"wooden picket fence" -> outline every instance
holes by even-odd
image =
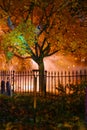
[[[68,94],[72,92],[72,89],[71,89],[74,85],[74,87],[78,85],[84,84],[86,87],[87,83],[87,70],[80,70],[78,71],[66,71],[56,72],[52,71],[50,72],[46,71],[45,76],[44,74],[46,81],[46,93],[48,93],[56,95],[62,91],[63,91]],[[11,88],[14,91],[12,92],[23,93],[33,93],[34,91],[34,85],[36,81],[36,92],[39,93],[39,71],[37,70],[31,70],[27,71],[19,71],[21,72],[15,71],[0,71],[0,83],[3,78],[5,81],[6,82],[8,76],[10,78]]]

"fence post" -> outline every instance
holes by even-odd
[[[37,78],[34,74],[34,123],[36,123],[36,96],[37,84]]]
[[[13,71],[13,94],[14,92],[14,75],[15,71]]]

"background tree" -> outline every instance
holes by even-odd
[[[4,39],[2,43],[4,46],[5,53],[8,58],[12,58],[15,55],[24,59],[24,58],[28,58],[30,57],[38,64],[40,77],[40,91],[44,93],[44,61],[43,61],[45,57],[50,56],[54,54],[59,51],[63,52],[65,49],[67,54],[69,52],[75,54],[73,55],[78,55],[82,52],[83,55],[86,55],[87,52],[82,50],[86,49],[87,45],[87,41],[85,35],[84,36],[80,34],[87,32],[85,28],[80,26],[81,22],[80,21],[79,15],[82,7],[79,6],[79,9],[78,5],[82,4],[77,0],[67,1],[49,0],[45,1],[41,0],[35,0],[30,1],[26,0],[19,1],[15,0],[7,0],[9,1],[2,0],[1,5],[1,9],[3,10],[5,14],[4,18],[7,22],[8,26],[8,30],[7,28],[6,33],[4,36]],[[85,46],[82,49],[82,44],[83,42]]]

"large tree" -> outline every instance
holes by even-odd
[[[75,55],[76,55],[78,51],[78,56],[80,53],[79,49],[80,50],[84,51],[83,50],[87,48],[86,34],[82,35],[81,34],[87,30],[83,28],[85,27],[81,27],[81,24],[83,16],[81,13],[82,9],[79,2],[81,2],[82,1],[74,0],[60,0],[29,0],[18,0],[20,1],[14,0],[6,0],[8,1],[2,0],[1,3],[2,15],[2,19],[7,20],[7,23],[8,27],[5,33],[4,38],[2,45],[4,45],[5,54],[6,54],[8,58],[12,58],[15,54],[18,57],[25,59],[26,58],[32,58],[38,65],[39,73],[40,77],[40,81],[39,83],[41,92],[44,92],[45,88],[43,87],[45,87],[44,82],[45,84],[44,71],[44,61],[43,61],[45,57],[50,56],[54,54],[59,51],[68,50],[65,52],[71,52]],[[87,51],[85,51],[81,54],[86,55]],[[83,47],[81,43],[85,44],[84,45]],[[82,32],[78,32],[80,31],[80,28]]]

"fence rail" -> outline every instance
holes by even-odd
[[[46,81],[46,92],[49,93],[53,94],[55,95],[59,93],[61,89],[67,93],[73,92],[72,91],[71,89],[73,85],[74,86],[81,84],[87,84],[87,70],[81,70],[79,71],[66,71],[56,72],[50,71],[52,72],[46,72],[45,76],[44,74]],[[36,78],[36,86],[37,86],[36,90],[39,94],[39,71],[35,71],[32,70],[28,71],[19,72],[15,71],[0,71],[0,83],[3,79],[6,82],[8,76],[10,78],[11,88],[14,92],[16,92],[20,93],[25,92],[23,93],[27,92],[29,93],[34,92],[34,78]]]

